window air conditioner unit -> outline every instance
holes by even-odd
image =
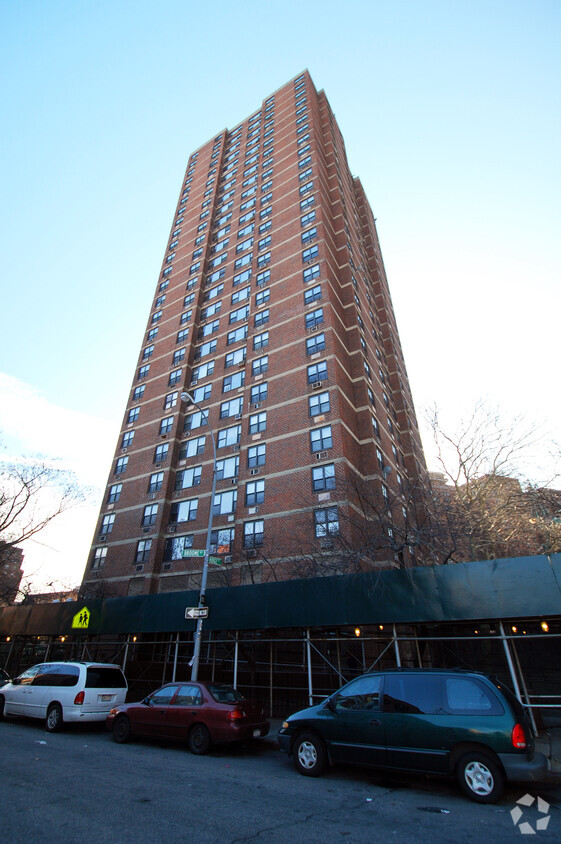
[[[258,468],[254,468],[250,470],[250,475],[255,475],[259,474],[259,470]]]
[[[318,325],[314,325],[309,327],[308,331],[311,333],[318,331],[319,326]]]
[[[326,451],[320,451],[316,453],[316,459],[320,460],[322,459],[326,459],[328,456],[328,452]]]
[[[238,477],[236,476],[231,479],[231,483],[234,485],[238,483]]]
[[[255,402],[252,406],[256,409],[261,407],[262,402]]]
[[[107,538],[106,534],[103,534],[99,536],[99,542],[106,542]]]
[[[256,549],[248,549],[246,552],[246,558],[248,559],[252,559],[256,558],[257,554],[257,553]]]
[[[319,389],[323,387],[323,381],[317,381],[312,384],[312,388],[315,389]]]
[[[231,555],[226,555],[224,558],[224,563],[232,563],[233,559],[233,556]]]
[[[197,384],[199,379],[195,378],[191,380],[191,384],[192,386]]]
[[[162,461],[158,461],[160,462],[156,462],[155,466],[158,467],[162,465]]]
[[[122,449],[121,447],[121,453],[127,453],[127,447],[123,447]]]
[[[135,566],[135,572],[138,573],[142,572],[144,569],[144,565],[142,564]]]
[[[143,527],[142,532],[145,533],[149,533],[150,531],[150,527]]]
[[[234,452],[235,451],[239,451],[240,449],[239,443],[232,446]]]
[[[240,413],[235,415],[235,419],[238,420],[242,418],[242,414]]]
[[[172,533],[176,532],[177,528],[177,525],[173,524],[172,524],[168,526],[168,532]]]
[[[148,495],[148,498],[152,500],[156,498],[157,497],[157,493],[153,492]]]

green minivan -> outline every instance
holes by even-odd
[[[477,802],[494,802],[500,797],[505,780],[522,781],[542,781],[547,775],[547,758],[534,750],[534,737],[522,705],[508,688],[484,674],[459,670],[417,669],[395,669],[363,675],[350,682],[322,703],[293,714],[283,724],[278,734],[281,750],[293,756],[297,771],[308,776],[318,776],[327,764],[351,763],[389,769],[455,776],[465,794]]]

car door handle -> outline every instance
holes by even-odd
[[[381,725],[381,720],[379,719],[371,719],[369,722],[369,724],[374,725]]]

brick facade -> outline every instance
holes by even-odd
[[[264,100],[260,110],[231,131],[219,134],[190,156],[181,190],[82,587],[84,595],[123,595],[193,588],[200,577],[201,559],[183,557],[183,548],[205,548],[212,482],[213,454],[211,435],[198,407],[181,400],[183,390],[193,393],[217,440],[217,473],[212,551],[223,563],[211,567],[209,587],[347,570],[349,557],[369,568],[376,560],[359,560],[360,485],[380,497],[382,484],[396,489],[401,476],[414,480],[425,474],[424,459],[373,216],[359,181],[351,176],[341,135],[324,93],[317,92],[307,71]]]

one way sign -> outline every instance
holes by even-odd
[[[185,611],[185,618],[189,619],[208,618],[208,607],[188,607]]]

